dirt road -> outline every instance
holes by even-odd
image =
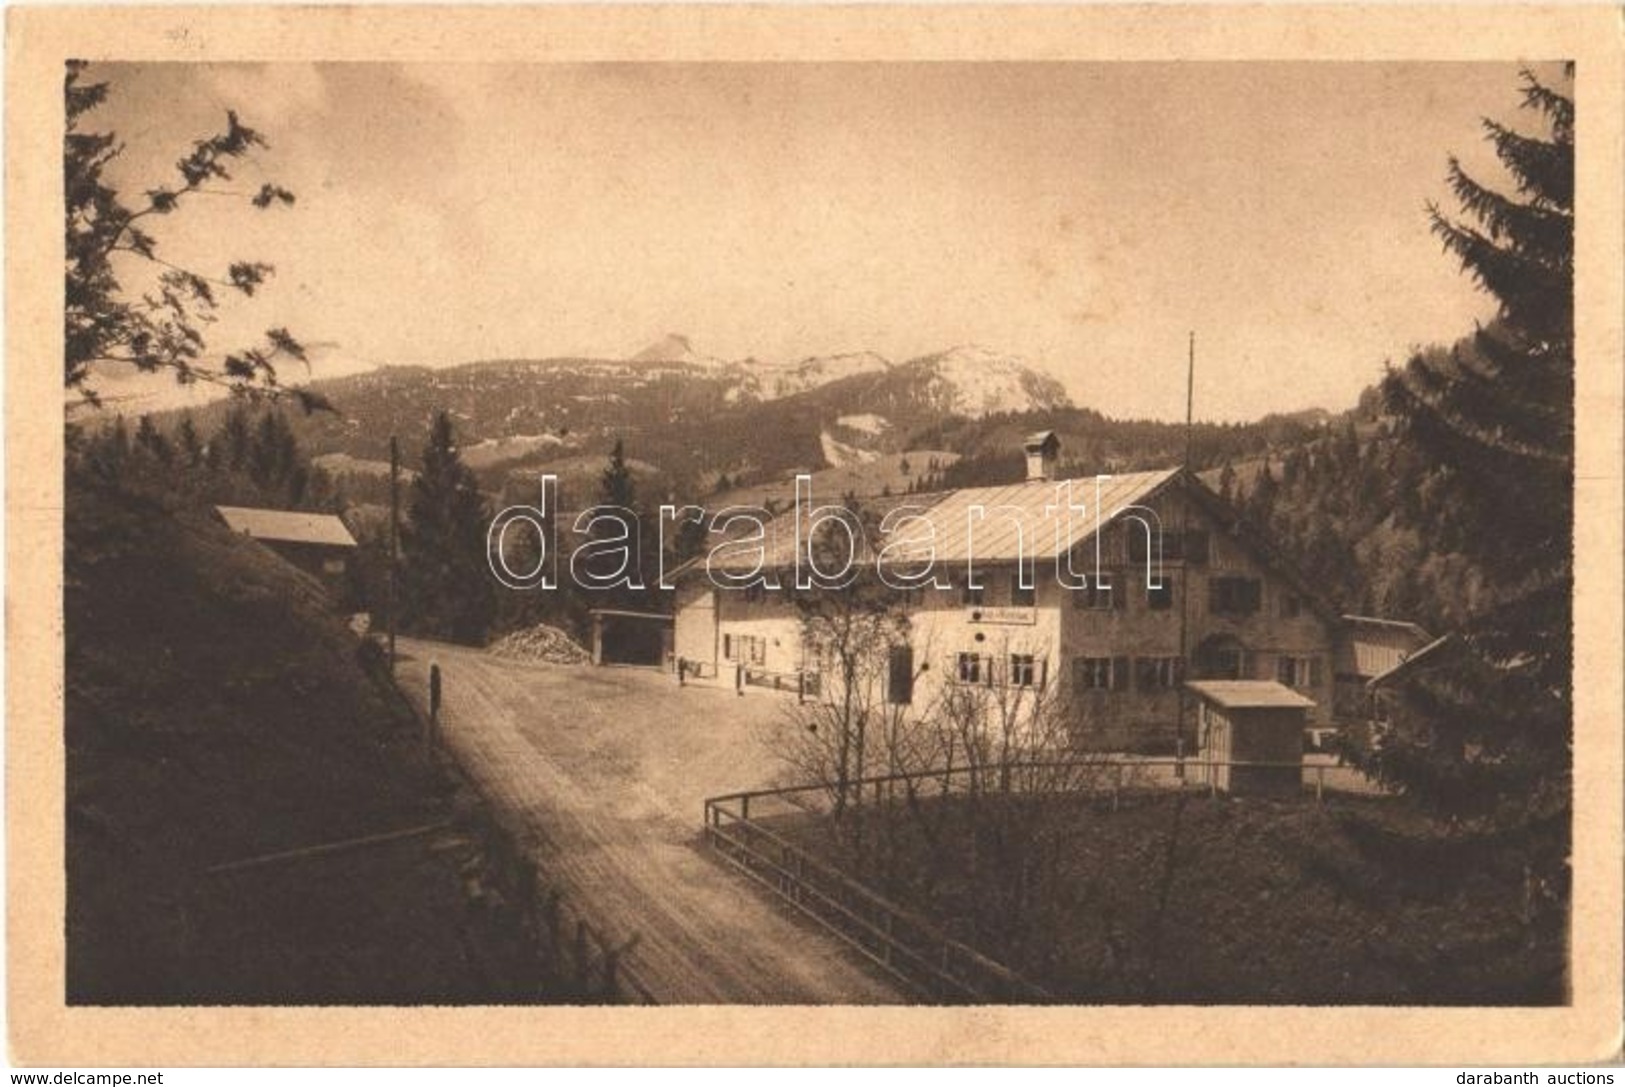
[[[426,707],[428,665],[438,662],[443,678],[442,722],[446,742],[484,791],[522,821],[541,871],[614,938],[639,937],[630,962],[662,1003],[891,1003],[903,997],[836,940],[790,915],[703,852],[699,839],[704,796],[766,785],[775,769],[757,735],[783,704],[768,695],[740,697],[726,691],[676,687],[670,678],[647,669],[562,666],[505,661],[476,650],[402,639],[399,673],[402,686]]]

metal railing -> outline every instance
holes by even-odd
[[[952,1003],[1048,1003],[1055,999],[1046,990],[1006,966],[952,938],[928,920],[882,896],[749,818],[749,793],[705,801],[705,838],[726,862],[859,951],[864,956],[907,987],[926,996]]]
[[[923,916],[886,898],[752,818],[752,808],[778,807],[774,814],[797,812],[820,814],[834,809],[838,789],[828,783],[741,792],[709,798],[704,803],[704,838],[723,860],[834,934],[909,988],[947,1002],[1047,1003],[1055,999],[1043,987],[985,954],[953,938]],[[1195,789],[1215,795],[1224,789],[1225,771],[1298,770],[1300,788],[1321,802],[1329,791],[1372,792],[1375,787],[1352,767],[1315,763],[1159,758],[1105,757],[1096,759],[1039,761],[980,765],[867,777],[845,783],[845,808],[887,808],[902,798],[1035,793],[1098,795],[1116,810],[1126,794]],[[1335,783],[1340,775],[1357,777],[1363,785],[1340,790]]]

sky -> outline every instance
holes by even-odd
[[[210,345],[234,348],[275,324],[316,346],[321,374],[380,364],[447,365],[495,357],[628,356],[666,333],[685,333],[703,355],[780,361],[867,349],[898,361],[965,343],[1018,355],[1062,381],[1075,402],[1115,417],[1182,418],[1188,332],[1197,333],[1196,415],[1230,421],[1310,407],[1342,408],[1416,345],[1454,340],[1491,309],[1427,229],[1426,202],[1454,207],[1444,180],[1450,154],[1491,182],[1502,178],[1479,124],[1485,115],[1528,128],[1535,120],[1520,109],[1516,64],[1123,63],[93,65],[86,76],[110,82],[110,97],[84,127],[118,132],[127,147],[111,179],[133,195],[168,178],[190,142],[218,130],[229,107],[269,140],[228,188],[247,194],[271,179],[296,192],[296,206],[260,213],[228,195],[201,196],[157,225],[161,256],[201,271],[221,271],[230,259],[268,260],[278,273],[257,298],[230,302]]]

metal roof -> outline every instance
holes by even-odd
[[[899,518],[890,532],[869,542],[884,548],[891,543],[897,563],[914,567],[922,561],[927,540],[934,550],[934,565],[964,567],[972,557],[979,563],[1010,564],[1021,558],[1031,562],[1050,562],[1094,536],[1097,509],[1101,527],[1146,500],[1181,472],[1177,467],[1162,470],[1059,481],[1035,481],[930,494],[894,496],[881,508]],[[765,523],[763,569],[784,569],[795,565],[797,532],[794,508]],[[760,553],[750,541],[756,536],[749,522],[737,522],[742,528],[709,565],[710,569],[743,572],[755,567]],[[1061,511],[1069,504],[1082,503],[1089,512],[1070,520]],[[858,559],[868,564],[877,558],[868,548],[860,548]],[[799,526],[804,539],[807,525]]]
[[[1141,504],[1181,472],[1177,467],[1156,471],[1058,481],[1034,481],[1003,486],[964,489],[948,493],[920,514],[931,530],[919,524],[902,525],[892,539],[923,542],[929,536],[934,546],[936,562],[963,566],[969,562],[1007,563],[1022,558],[1039,562],[1051,561],[1093,537],[1097,522],[1104,527],[1133,506]],[[1063,510],[1068,504],[1082,504],[1088,512],[1069,521]]]
[[[356,541],[341,520],[335,515],[292,511],[225,506],[215,506],[216,511],[232,531],[249,535],[253,539],[334,547],[353,548],[357,546]]]
[[[1208,701],[1225,708],[1313,708],[1316,703],[1293,689],[1273,680],[1197,680],[1186,682],[1185,687]]]

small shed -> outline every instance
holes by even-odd
[[[591,610],[592,630],[591,647],[593,665],[622,664],[669,667],[673,656],[674,616],[670,614],[622,609],[599,608]]]
[[[289,562],[318,578],[338,600],[345,598],[348,563],[357,547],[357,542],[339,517],[329,514],[221,505],[215,507],[216,512],[231,531],[246,535],[265,545]]]
[[[1368,616],[1343,615],[1338,629],[1334,655],[1334,718],[1345,721],[1364,720],[1368,715],[1367,685],[1375,678],[1386,674],[1433,641],[1432,636],[1418,625],[1410,622]]]
[[[1296,795],[1302,788],[1303,735],[1308,722],[1307,713],[1316,703],[1280,682],[1262,680],[1197,680],[1185,684],[1198,698],[1199,761],[1205,768],[1210,785],[1236,795]]]

